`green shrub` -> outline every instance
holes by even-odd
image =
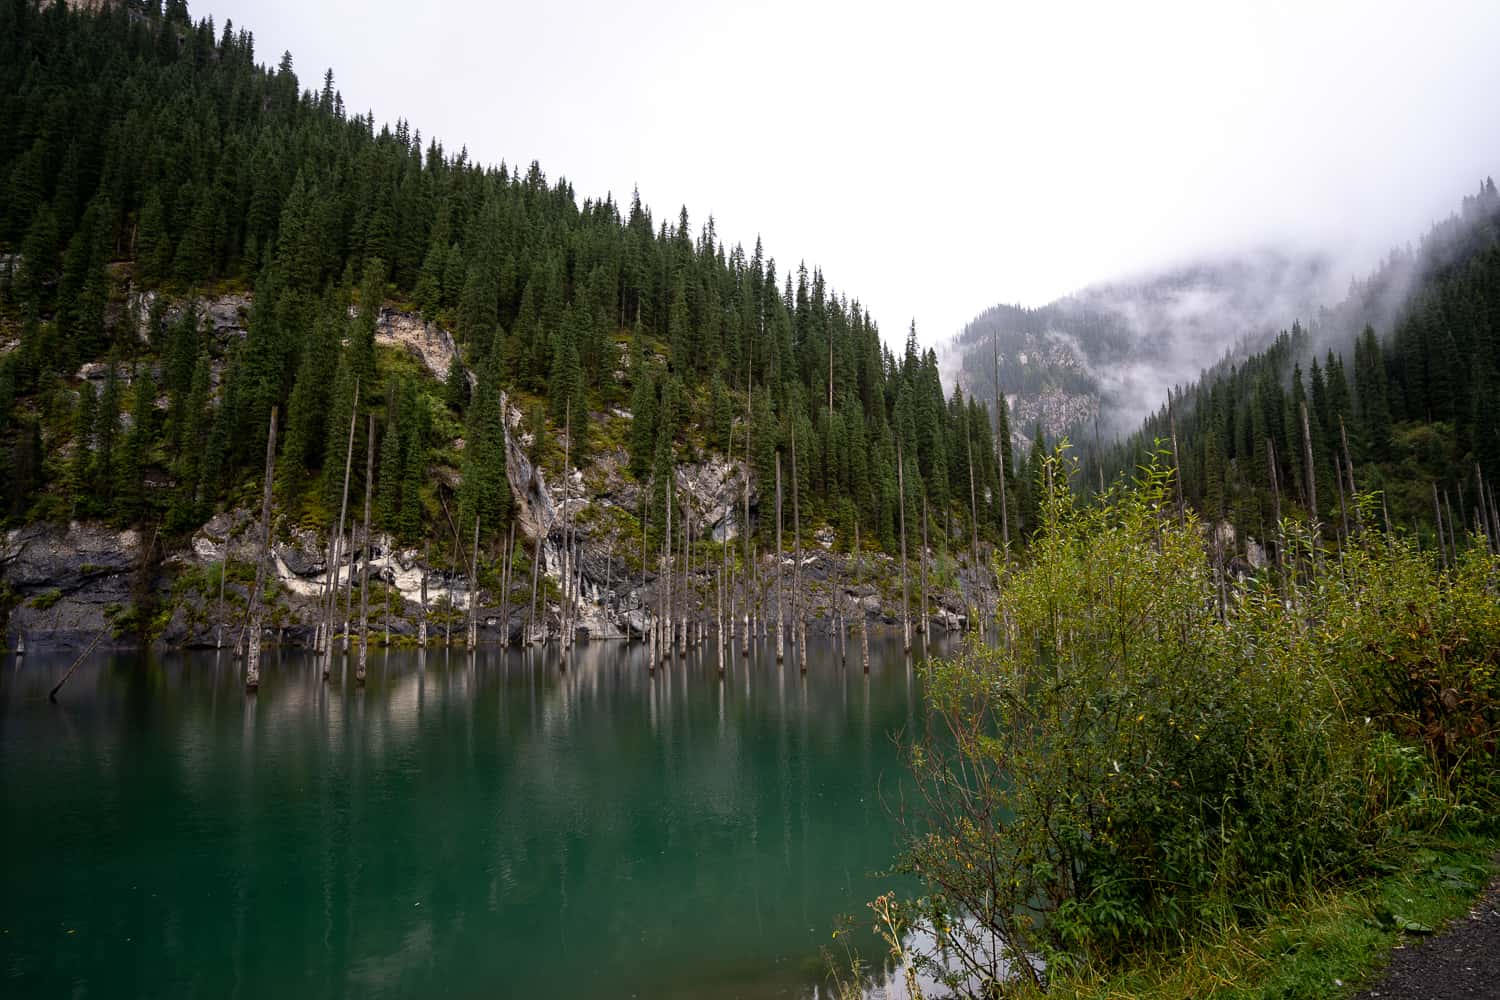
[[[48,610],[61,600],[62,594],[59,589],[53,588],[34,596],[28,603],[31,608],[42,611]]]
[[[1499,607],[1492,589],[1495,561],[1475,555],[1454,574],[1440,577],[1414,547],[1372,533],[1353,544],[1341,566],[1313,557],[1309,536],[1287,546],[1307,557],[1231,590],[1216,577],[1199,524],[1171,503],[1170,474],[1157,464],[1090,507],[1075,506],[1066,485],[1068,464],[1060,453],[1045,464],[1043,524],[1026,565],[1008,577],[998,609],[1002,638],[992,647],[971,639],[956,658],[926,667],[929,724],[910,749],[918,806],[907,814],[909,840],[902,867],[924,879],[931,894],[908,904],[905,919],[935,929],[935,947],[915,959],[959,990],[1000,979],[1006,957],[1040,954],[1052,969],[1113,962],[1139,949],[1169,947],[1217,927],[1254,922],[1292,892],[1361,870],[1394,833],[1492,807]]]

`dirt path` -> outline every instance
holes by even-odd
[[[1500,876],[1497,876],[1466,916],[1455,920],[1439,934],[1418,943],[1398,947],[1388,968],[1377,982],[1356,996],[1354,1000],[1453,1000],[1479,998],[1500,1000]]]

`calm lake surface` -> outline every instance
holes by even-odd
[[[894,735],[920,724],[921,686],[895,640],[872,643],[872,673],[840,664],[831,641],[810,641],[807,676],[762,645],[720,680],[711,648],[648,677],[644,646],[604,643],[577,647],[560,673],[557,650],[375,651],[363,690],[340,658],[328,684],[304,651],[268,651],[260,693],[247,697],[230,653],[97,654],[75,672],[54,706],[46,698],[73,655],[33,653],[0,674],[0,996],[349,996],[802,997],[827,994],[827,969],[819,954],[841,913],[868,925],[865,901],[904,882],[882,875],[898,848],[889,805],[903,776]],[[878,943],[859,935],[862,952],[878,959]]]

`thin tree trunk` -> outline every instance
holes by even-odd
[[[717,584],[717,607],[715,641],[719,672],[722,676],[725,672],[725,603],[728,572],[727,553],[727,536],[721,548],[721,564]]]
[[[673,628],[672,619],[672,534],[673,482],[675,475],[675,469],[669,476],[666,486],[665,501],[665,532],[663,542],[664,573],[662,578],[665,582],[663,597],[662,663],[669,662]]]
[[[904,478],[904,459],[901,440],[899,435],[897,439],[898,461],[898,491],[900,495],[899,510],[899,525],[901,533],[900,555],[901,561],[903,641],[903,651],[909,654],[911,650],[911,627],[909,603],[909,591],[907,577],[907,561]]]
[[[256,577],[250,603],[250,633],[247,644],[246,690],[257,691],[260,681],[260,666],[262,621],[260,601],[266,564],[270,557],[272,498],[278,407],[274,404],[271,409],[265,465],[262,516],[262,541],[258,552]]]
[[[1444,536],[1442,508],[1440,503],[1437,485],[1433,483],[1432,488],[1435,514],[1436,534],[1439,557],[1439,564],[1443,571],[1448,570],[1448,560]]]
[[[536,611],[540,567],[543,559],[543,546],[545,531],[538,520],[532,565],[530,597],[525,640],[525,646],[530,647],[535,643],[536,637],[535,627]]]
[[[920,582],[920,604],[917,616],[917,629],[922,637],[924,656],[927,652],[930,628],[930,610],[928,580],[929,514],[928,498],[924,492],[922,503],[922,545],[919,562]]]
[[[349,533],[350,563],[344,590],[343,647],[345,653],[349,653],[350,645],[351,628],[350,624],[353,613],[354,587],[354,563],[356,546],[356,525],[351,522]]]
[[[1313,447],[1307,405],[1304,399],[1300,404],[1300,418],[1303,435],[1304,464],[1306,469],[1306,477],[1308,496],[1309,517],[1315,542],[1318,534],[1318,510],[1316,476]]]
[[[1273,498],[1273,512],[1276,529],[1276,552],[1275,563],[1279,575],[1282,570],[1282,561],[1283,537],[1281,525],[1281,502],[1276,454],[1274,440],[1267,438],[1269,472]]]
[[[776,659],[778,663],[784,661],[784,631],[782,577],[782,558],[783,546],[782,531],[783,519],[781,462],[779,450],[776,456],[776,530],[777,539],[775,569],[776,619]]]
[[[341,503],[336,540],[330,571],[325,634],[325,649],[324,678],[329,676],[328,660],[332,652],[334,626],[337,617],[338,581],[342,559],[342,548],[352,462],[352,448],[355,434],[360,386],[358,376],[356,378],[346,453],[346,463],[344,472]]]
[[[753,360],[747,361],[746,378],[747,393],[744,479],[743,552],[745,567],[744,575],[746,589],[741,653],[743,658],[749,658],[751,624],[751,591],[756,582],[755,567],[752,558],[750,514],[750,476],[752,465],[752,451],[753,437],[752,430]]]
[[[868,674],[870,667],[867,615],[863,604],[862,591],[862,579],[863,557],[860,540],[858,519],[856,520],[855,537],[856,571],[856,604],[860,634],[862,663],[864,672]]]
[[[424,553],[420,581],[420,598],[421,604],[417,643],[419,648],[426,648],[428,635],[428,574],[427,569],[431,551],[427,549]]]
[[[1443,495],[1448,528],[1450,545],[1452,554],[1452,564],[1456,569],[1459,561],[1459,541],[1456,530],[1458,522],[1454,517],[1450,499],[1445,489]]]
[[[1339,502],[1341,529],[1339,536],[1339,554],[1342,561],[1343,546],[1349,535],[1349,521],[1346,503],[1343,466],[1339,456],[1336,452],[1334,458],[1334,467],[1336,482],[1339,494]]]
[[[677,611],[674,616],[675,625],[674,638],[675,649],[679,660],[685,657],[687,647],[690,641],[689,628],[689,618],[691,613],[689,588],[690,558],[689,538],[690,532],[691,510],[690,502],[684,500],[684,512],[682,518],[682,534],[681,555],[682,575],[679,587],[675,588],[677,603]]]
[[[1176,494],[1177,506],[1177,523],[1183,527],[1187,527],[1187,499],[1182,480],[1182,457],[1177,450],[1177,410],[1172,401],[1171,390],[1167,394],[1167,419],[1172,429],[1172,492]]]
[[[563,526],[561,560],[561,580],[562,588],[560,612],[561,649],[564,653],[570,649],[573,635],[572,620],[572,570],[573,558],[572,551],[570,507],[568,503],[570,488],[571,402],[569,399],[565,406],[564,463],[562,474],[562,492],[561,497]]]
[[[216,649],[222,649],[223,644],[224,612],[224,597],[225,579],[227,575],[229,548],[229,537],[226,529],[218,593],[218,603],[216,633]],[[325,665],[325,677],[328,672]],[[328,626],[331,627],[331,620]]]
[[[977,503],[977,496],[975,484],[972,443],[972,435],[966,435],[966,442],[971,500],[971,564],[974,580],[975,594],[972,615],[971,628],[978,626],[980,606],[979,584],[982,578],[979,561]]]
[[[1486,484],[1485,488],[1487,492],[1487,506],[1489,513],[1492,544],[1496,551],[1500,551],[1500,510],[1497,506],[1494,486],[1492,482]]]
[[[367,668],[368,632],[368,580],[371,551],[370,538],[370,525],[372,509],[372,495],[375,442],[375,416],[370,412],[367,425],[367,470],[365,488],[364,526],[362,533],[362,548],[360,594],[360,638],[356,674],[356,684],[364,684]]]
[[[807,670],[806,639],[806,605],[803,599],[801,584],[802,552],[800,545],[800,482],[797,471],[795,422],[791,432],[792,492],[794,515],[794,564],[792,606],[793,612],[793,626],[796,636],[800,669],[804,674]]]
[[[1000,386],[1000,371],[998,358],[997,333],[992,327],[992,350],[995,384],[995,409],[997,462],[999,469],[1002,538],[1007,562],[1009,557],[1009,542],[1007,488],[1006,482],[1007,474],[1005,459],[1005,443],[1003,439],[1003,398]]]
[[[516,521],[513,516],[508,533],[502,580],[502,622],[501,645],[502,649],[508,649],[510,638],[511,605]]]
[[[646,642],[650,648],[655,649],[650,639],[655,623],[651,622],[645,594],[647,567],[649,557],[646,532],[648,517],[650,492],[649,488],[642,503],[641,522],[641,566],[640,603],[642,631],[642,640]]]
[[[1349,501],[1353,509],[1355,525],[1359,527],[1360,519],[1357,497],[1358,493],[1354,476],[1354,468],[1345,426],[1342,416],[1339,416],[1341,441],[1344,453],[1344,465],[1348,479]]]
[[[98,632],[94,638],[73,662],[60,680],[49,692],[49,701],[55,703],[58,695],[63,687],[78,667],[96,647],[108,632],[108,626]],[[19,646],[16,655],[20,656],[23,651]],[[255,690],[255,688],[247,685],[247,690]]]
[[[474,531],[469,580],[469,609],[466,645],[468,650],[473,651],[477,645],[477,597],[479,588],[477,574],[477,553],[480,528],[480,518],[476,512],[474,527]]]

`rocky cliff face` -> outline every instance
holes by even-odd
[[[0,612],[9,610],[4,630],[10,644],[23,635],[29,643],[82,647],[104,630],[121,643],[150,639],[176,648],[231,643],[245,616],[257,557],[258,513],[242,508],[219,513],[198,529],[180,550],[165,553],[156,539],[95,524],[37,524],[8,532],[0,546]],[[558,603],[564,563],[564,512],[572,529],[579,599],[570,616],[583,637],[618,638],[643,635],[657,602],[656,552],[642,553],[637,516],[643,488],[627,474],[624,451],[604,449],[583,469],[555,482],[529,459],[520,410],[502,393],[506,431],[506,471],[515,505],[518,547],[540,555],[540,595],[533,637],[556,636],[562,617]],[[448,627],[461,638],[472,599],[482,641],[521,640],[527,623],[531,580],[516,578],[508,616],[500,595],[474,586],[467,576],[423,564],[423,553],[380,535],[340,560],[335,579],[345,587],[365,566],[389,605],[372,596],[371,630],[378,636],[413,637],[422,618],[424,579],[430,634],[440,640]],[[872,624],[900,625],[900,582],[895,559],[867,554],[861,567],[833,548],[833,533],[809,526],[801,573],[810,628],[826,631],[861,614]],[[273,528],[267,620],[275,638],[291,644],[310,644],[330,572],[327,537],[277,518]],[[711,454],[675,470],[675,497],[691,515],[695,536],[723,543],[740,537],[744,526],[745,463]],[[377,344],[410,352],[440,381],[458,356],[451,334],[410,313],[386,309],[377,328]],[[953,564],[934,564],[931,612],[937,628],[961,628],[965,619],[965,594],[978,585]],[[741,616],[748,596],[757,617],[775,620],[777,574],[774,554],[762,554],[751,581],[738,574],[732,603]],[[243,334],[249,298],[229,294],[198,304],[205,323],[222,342]],[[716,619],[718,565],[696,566],[686,583],[707,624]],[[155,306],[172,320],[182,304],[159,304],[146,292],[131,304],[144,317]],[[782,557],[782,580],[789,609],[793,558]],[[920,591],[913,571],[910,600],[915,609]],[[750,501],[753,515],[761,500],[752,482]],[[629,419],[618,413],[597,415],[598,421]]]

